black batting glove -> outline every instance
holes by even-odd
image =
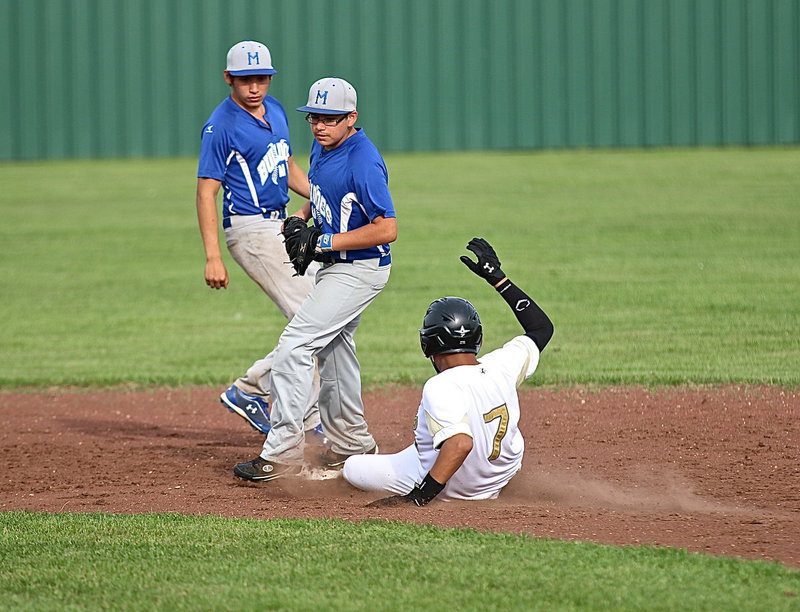
[[[428,473],[421,484],[415,484],[414,488],[407,495],[397,495],[377,500],[367,505],[367,507],[389,507],[407,504],[413,504],[420,507],[426,505],[442,491],[445,485],[438,482]]]
[[[477,262],[475,262],[467,256],[463,255],[459,258],[471,271],[485,280],[491,285],[494,286],[506,277],[505,273],[501,270],[501,263],[496,253],[493,248],[487,241],[482,238],[473,238],[468,244],[466,248],[474,253],[477,258]]]
[[[369,503],[366,507],[370,508],[389,507],[405,505],[411,501],[404,495],[396,495],[385,498],[380,499]]]

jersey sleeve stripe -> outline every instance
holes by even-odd
[[[527,378],[527,373],[529,369],[530,365],[530,355],[528,355],[518,375],[516,383],[516,387],[519,388]]]
[[[448,439],[458,434],[464,434],[473,439],[473,435],[468,423],[458,423],[456,424],[450,425],[438,431],[433,437],[433,447],[435,450],[439,450],[444,442]]]
[[[252,198],[253,204],[256,208],[260,208],[260,205],[257,192],[250,173],[249,168],[245,159],[239,152],[235,152],[235,157],[242,171]]]
[[[339,232],[343,233],[348,231],[350,219],[352,212],[353,202],[357,202],[355,193],[349,191],[340,202],[340,215]],[[346,251],[341,251],[341,257],[346,259]]]

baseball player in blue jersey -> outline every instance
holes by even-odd
[[[222,187],[222,221],[227,247],[232,257],[290,320],[313,287],[313,275],[293,277],[285,263],[286,255],[280,231],[289,199],[288,188],[305,198],[309,197],[308,179],[292,157],[287,116],[279,101],[268,95],[274,69],[268,48],[257,41],[242,41],[229,49],[224,77],[232,92],[213,112],[203,127],[198,173],[196,201],[198,220],[206,257],[205,280],[211,289],[227,289],[229,277],[221,256],[218,234],[217,195]],[[222,403],[263,434],[269,432],[269,377],[275,351],[252,364],[248,371],[220,396]],[[309,395],[305,415],[305,429],[321,433],[316,405],[318,390]]]
[[[356,92],[350,84],[339,78],[324,78],[311,85],[307,105],[296,109],[305,113],[315,140],[312,146],[309,175],[310,202],[293,215],[298,234],[310,239],[311,249],[323,263],[316,275],[316,285],[281,335],[271,372],[272,405],[271,426],[259,457],[234,467],[234,475],[251,481],[266,481],[301,472],[304,444],[302,418],[311,388],[314,356],[318,359],[320,378],[320,415],[330,446],[320,459],[322,467],[331,470],[340,469],[348,456],[378,452],[365,420],[361,394],[360,367],[353,338],[362,313],[388,282],[391,264],[390,244],[397,238],[395,209],[388,189],[388,173],[382,157],[361,128],[357,127]],[[286,221],[285,228],[288,252],[290,222]]]

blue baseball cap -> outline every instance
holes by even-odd
[[[302,112],[320,114],[346,114],[356,110],[357,96],[355,89],[346,81],[340,78],[328,77],[316,81],[309,90],[308,101],[306,106],[299,107],[295,110]]]
[[[267,47],[261,43],[254,41],[241,41],[229,49],[227,56],[227,71],[230,75],[237,76],[260,75],[271,75],[277,72],[272,66],[271,59],[271,55]]]

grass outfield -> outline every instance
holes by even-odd
[[[88,610],[397,610],[406,609],[523,610],[579,609],[584,610],[796,610],[800,574],[777,564],[708,557],[674,549],[620,548],[580,542],[557,542],[543,539],[377,521],[356,524],[344,521],[227,519],[170,515],[47,515],[16,512],[0,514],[0,597],[5,607],[17,610]]]
[[[432,371],[419,352],[417,331],[427,303],[442,295],[461,295],[476,303],[485,324],[485,350],[498,346],[520,329],[505,304],[457,261],[469,237],[483,235],[497,247],[507,273],[539,301],[555,322],[556,333],[531,384],[581,384],[769,383],[795,386],[800,380],[800,149],[763,149],[401,155],[387,157],[401,230],[390,284],[364,316],[357,338],[365,383],[422,382]],[[775,564],[719,559],[672,550],[620,548],[379,522],[254,521],[201,517],[0,513],[0,606],[16,609],[363,609],[434,608],[446,602],[465,609],[797,609],[800,575]],[[273,346],[285,323],[275,308],[227,257],[232,280],[227,292],[210,292],[203,283],[203,255],[194,212],[194,159],[0,164],[0,273],[6,281],[0,308],[0,387],[70,385],[226,384]]]
[[[443,295],[461,295],[476,303],[485,324],[485,349],[496,347],[520,330],[504,302],[457,260],[471,236],[482,235],[496,245],[507,273],[538,300],[556,323],[556,334],[531,384],[636,383],[654,385],[737,382],[797,385],[800,379],[800,149],[543,152],[539,153],[470,153],[395,155],[387,158],[400,229],[390,284],[366,312],[357,336],[365,383],[423,382],[431,370],[419,351],[417,331],[428,302]],[[3,278],[0,387],[117,384],[226,384],[274,345],[285,323],[275,307],[226,255],[233,281],[226,292],[212,292],[203,284],[203,254],[194,211],[195,160],[90,161],[1,164],[0,274]]]

